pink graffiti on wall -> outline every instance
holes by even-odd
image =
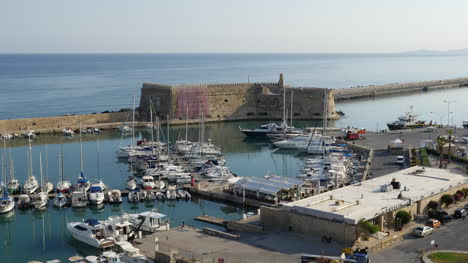
[[[197,86],[195,87],[182,87],[177,90],[176,101],[177,105],[176,114],[177,119],[186,119],[186,111],[188,111],[188,119],[197,119],[203,114],[206,119],[210,117],[209,111],[208,92],[208,86]]]

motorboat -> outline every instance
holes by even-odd
[[[107,193],[108,197],[109,203],[113,204],[118,203],[122,203],[121,191],[117,189],[113,189]]]
[[[146,191],[146,195],[145,200],[148,201],[154,201],[156,198],[156,196],[154,192],[152,191]]]
[[[161,192],[157,192],[155,195],[158,200],[164,200],[166,199],[166,195],[165,194]]]
[[[132,127],[126,124],[123,125],[119,126],[118,125],[118,129],[122,132],[120,133],[126,134],[132,131]]]
[[[29,129],[23,133],[23,136],[26,138],[30,139],[30,140],[35,138],[37,136],[34,134],[34,130],[29,130]]]
[[[46,193],[41,191],[41,192],[34,196],[31,200],[31,205],[35,207],[33,208],[40,210],[44,210],[47,208],[49,199],[47,194]]]
[[[136,189],[137,187],[137,182],[135,178],[136,177],[131,176],[127,179],[126,184],[126,188],[131,191]]]
[[[77,189],[71,193],[71,203],[72,207],[76,208],[80,208],[85,207],[88,205],[88,196],[85,190],[83,189]]]
[[[142,185],[143,189],[147,190],[154,189],[156,185],[155,186],[154,178],[151,176],[146,175],[142,177]]]
[[[93,204],[94,204],[98,205],[103,203],[105,198],[104,190],[103,189],[101,184],[100,183],[96,183],[91,185],[89,194],[88,195],[88,200]]]
[[[144,231],[153,233],[159,231],[168,231],[170,227],[169,220],[167,215],[156,212],[151,211],[148,211],[137,214],[129,214],[129,222],[138,227],[141,223],[140,229]]]
[[[187,199],[187,200],[191,198],[191,196],[189,192],[185,190],[181,189],[180,189],[178,190],[177,191],[177,192],[181,199]]]
[[[173,200],[177,199],[177,193],[175,189],[177,187],[173,186],[168,186],[168,188],[166,192],[166,199],[169,200]]]
[[[159,180],[154,182],[155,184],[154,190],[155,189],[161,190],[165,188],[166,184],[165,185],[164,181]]]
[[[71,234],[73,238],[84,243],[94,247],[102,249],[104,248],[113,247],[115,244],[115,240],[111,231],[107,229],[107,225],[101,224],[98,220],[92,219],[88,219],[81,222],[71,222],[67,224],[67,229]]]
[[[140,200],[139,189],[135,189],[131,191],[130,191],[128,195],[128,201],[131,202],[139,202]]]
[[[18,198],[17,204],[20,209],[25,209],[29,208],[31,204],[31,200],[29,196],[30,195],[24,194],[20,194]]]
[[[55,206],[60,208],[64,207],[68,205],[68,198],[61,192],[60,191],[56,197],[55,197],[53,201],[54,205]]]
[[[253,129],[240,129],[241,132],[250,137],[264,137],[269,134],[294,133],[302,134],[302,130],[298,130],[283,123],[283,124],[279,125],[275,123],[268,123],[270,124],[261,125],[260,127]]]
[[[24,185],[23,186],[23,193],[28,194],[33,194],[38,188],[39,187],[38,182],[35,176],[29,176]]]
[[[64,128],[62,131],[63,135],[68,136],[73,136],[74,133],[73,129],[69,128]]]

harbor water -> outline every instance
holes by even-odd
[[[90,218],[105,219],[112,215],[119,215],[123,213],[133,213],[155,209],[169,216],[172,228],[183,223],[199,227],[216,227],[194,220],[194,216],[209,215],[229,219],[239,219],[243,214],[256,209],[237,205],[219,203],[194,196],[191,201],[155,201],[148,203],[143,202],[138,204],[128,203],[125,196],[122,205],[107,205],[80,209],[70,208],[57,209],[50,203],[47,211],[39,212],[32,210],[23,211],[18,209],[12,213],[0,216],[0,255],[5,256],[6,262],[26,262],[30,260],[64,259],[76,254],[85,255],[96,254],[98,251],[73,240],[66,229],[66,223]],[[274,150],[267,141],[249,140],[239,131],[239,126],[253,128],[263,123],[258,121],[206,124],[205,130],[206,138],[221,147],[229,167],[239,176],[261,176],[272,174],[293,177],[297,175],[302,164],[301,157],[294,152]],[[117,160],[116,153],[119,147],[129,145],[131,141],[131,136],[122,137],[118,130],[114,130],[96,134],[83,135],[84,172],[91,181],[100,177],[104,183],[112,188],[125,189],[125,181],[130,174],[129,163]],[[69,139],[62,135],[40,135],[32,144],[33,172],[39,179],[39,153],[42,153],[44,173],[55,185],[59,179],[59,155],[63,146],[65,180],[76,182],[80,171],[80,147],[77,135]],[[7,142],[7,148],[3,150],[9,157],[10,151],[14,160],[16,177],[22,184],[27,176],[27,154],[29,150],[28,139],[16,139]],[[185,126],[169,128],[171,141],[185,138]],[[198,141],[199,125],[190,125],[187,139]],[[150,140],[151,134],[147,129],[136,130],[136,139],[146,138]],[[319,125],[314,122],[296,122],[295,126],[302,127]],[[162,127],[164,133],[162,137],[167,138],[166,128]],[[45,159],[47,150],[47,166]]]

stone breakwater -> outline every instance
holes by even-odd
[[[82,128],[90,127],[104,129],[114,128],[131,119],[131,112],[114,112],[112,113],[89,114],[81,115],[58,116],[54,117],[31,118],[23,119],[0,120],[0,133],[21,133],[28,130],[33,130],[40,133],[48,133],[61,132],[65,128],[79,129],[81,123]]]
[[[419,92],[424,92],[434,90],[446,89],[461,88],[468,87],[468,78],[459,78],[455,79],[439,80],[430,81],[406,83],[400,84],[400,83],[381,85],[371,86],[355,87],[344,89],[338,89],[333,91],[335,101],[347,100],[363,98],[367,98],[399,94]]]

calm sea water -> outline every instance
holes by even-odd
[[[280,73],[284,73],[286,82],[291,85],[301,86],[335,88],[348,88],[353,86],[442,79],[468,76],[468,56],[361,54],[104,54],[73,55],[67,54],[56,55],[0,55],[0,119],[22,118],[58,115],[73,113],[89,113],[131,107],[131,95],[133,91],[139,91],[143,82],[150,82],[174,84],[187,83],[209,83],[277,81]],[[348,113],[350,118],[343,120],[343,125],[352,125],[375,129],[378,121],[382,123],[394,120],[399,114],[409,110],[409,106],[413,104],[415,112],[422,114],[420,118],[439,120],[447,113],[447,107],[442,101],[446,99],[456,99],[452,109],[454,122],[459,122],[468,116],[468,110],[462,106],[468,97],[468,91],[443,91],[439,93],[429,93],[424,96],[417,95],[400,98],[383,99],[339,104],[338,108]],[[429,112],[435,112],[431,117]]]
[[[112,215],[128,212],[134,213],[155,208],[169,216],[172,226],[178,226],[183,221],[188,224],[200,227],[212,226],[193,220],[195,216],[205,214],[230,219],[239,219],[244,212],[252,211],[252,209],[195,198],[190,201],[158,202],[136,204],[128,204],[125,197],[121,206],[105,206],[101,209],[92,208],[80,209],[55,209],[51,203],[46,212],[23,211],[17,210],[11,215],[0,215],[0,254],[3,262],[26,262],[30,260],[65,259],[77,253],[83,255],[96,254],[96,251],[73,240],[66,229],[66,223],[72,221],[80,221],[87,218],[105,219]],[[239,126],[248,128],[258,126],[262,122],[237,122],[206,124],[206,138],[221,146],[229,167],[240,176],[261,176],[272,174],[293,177],[297,175],[302,164],[302,156],[286,151],[278,151],[266,142],[247,140],[239,130]],[[117,148],[130,144],[131,137],[121,137],[118,131],[107,131],[99,135],[83,135],[84,169],[90,181],[99,177],[112,188],[124,189],[126,178],[130,175],[128,163],[118,161],[116,157]],[[33,142],[32,147],[34,173],[39,179],[39,154],[42,153],[45,174],[48,167],[48,179],[56,184],[58,180],[58,157],[63,145],[65,179],[76,182],[80,169],[80,149],[78,135],[69,140],[63,136],[43,135]],[[27,177],[26,156],[29,147],[26,139],[18,139],[8,142],[7,148],[1,150],[14,157],[16,176],[22,184]],[[170,130],[172,140],[181,139],[185,134],[185,127],[175,127]],[[198,126],[190,126],[188,134],[190,140],[198,141]],[[137,130],[136,138],[150,138],[150,133],[145,130]],[[296,122],[296,126],[302,127],[317,125],[312,122]],[[98,154],[98,138],[100,150]],[[46,166],[46,151],[48,161]]]

